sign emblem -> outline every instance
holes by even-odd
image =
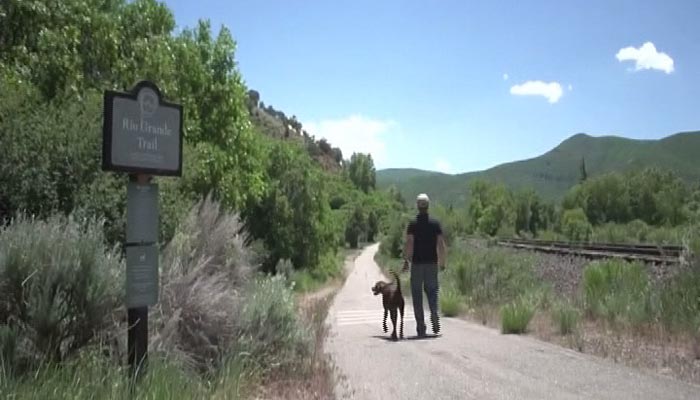
[[[148,88],[144,88],[139,91],[138,96],[138,101],[140,106],[141,114],[141,118],[149,118],[157,111],[158,105],[158,96],[152,89]]]

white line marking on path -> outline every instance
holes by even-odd
[[[342,326],[366,324],[381,324],[383,317],[383,308],[371,310],[346,310],[338,311],[334,318],[338,326]],[[404,323],[407,321],[414,321],[413,310],[406,307],[404,310]],[[391,325],[391,320],[389,315],[387,318],[387,324]]]

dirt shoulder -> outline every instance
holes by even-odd
[[[555,323],[546,310],[537,312],[531,322],[525,335],[583,353],[609,359],[627,366],[652,372],[691,383],[700,384],[700,360],[697,345],[694,339],[690,337],[665,333],[658,329],[650,329],[643,331],[625,330],[608,326],[599,321],[583,320],[577,333],[561,335],[557,332]],[[501,325],[498,309],[494,307],[489,309],[471,310],[462,313],[459,318],[495,329],[500,329]]]

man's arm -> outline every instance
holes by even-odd
[[[447,252],[445,239],[444,238],[444,234],[440,223],[436,222],[437,245],[438,265],[440,268],[444,268],[446,260],[446,252]]]
[[[413,256],[413,247],[414,237],[411,233],[407,233],[405,239],[404,251],[403,253],[405,262],[409,262],[412,260]]]
[[[409,264],[413,258],[414,242],[414,229],[413,224],[409,223],[409,224],[406,230],[403,253],[404,262],[403,267],[404,271],[407,269]]]
[[[442,268],[444,268],[446,260],[447,252],[447,248],[445,240],[443,234],[438,234],[437,239],[438,265]]]

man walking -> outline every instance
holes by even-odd
[[[424,318],[422,300],[422,291],[424,290],[427,296],[431,317],[432,329],[435,334],[439,333],[440,328],[438,310],[438,267],[442,270],[445,265],[446,247],[440,222],[428,215],[429,203],[429,197],[425,194],[419,194],[416,201],[418,213],[415,219],[411,220],[407,226],[404,253],[404,272],[411,262],[411,269],[410,278],[414,313],[417,325],[417,333],[420,338],[426,336],[426,329]]]

